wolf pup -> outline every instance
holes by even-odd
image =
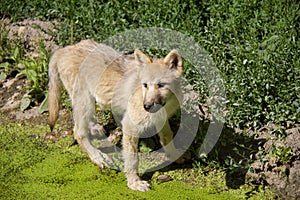
[[[127,180],[127,185],[131,190],[147,191],[151,188],[148,182],[141,180],[138,174],[138,143],[139,137],[151,128],[156,128],[163,146],[166,153],[171,159],[176,160],[179,156],[179,152],[175,147],[172,141],[173,135],[168,122],[168,118],[173,115],[180,105],[180,95],[179,80],[183,72],[182,59],[177,50],[172,50],[166,57],[161,59],[151,58],[138,49],[131,55],[124,55],[108,46],[103,44],[99,44],[90,40],[84,40],[76,44],[58,50],[52,55],[49,65],[49,91],[48,95],[49,113],[49,119],[48,123],[52,131],[58,117],[60,105],[62,85],[65,87],[72,101],[73,114],[75,126],[74,127],[74,137],[93,162],[102,167],[107,167],[113,164],[109,156],[92,145],[90,139],[91,135],[104,135],[104,128],[97,121],[95,115],[95,103],[97,102],[101,109],[112,108],[113,112],[121,116],[121,123],[123,134],[123,153],[124,163]]]

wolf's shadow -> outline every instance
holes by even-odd
[[[262,145],[265,141],[260,139],[260,140],[254,138],[254,136],[246,133],[238,133],[233,129],[224,124],[220,134],[213,143],[213,146],[204,159],[199,157],[199,152],[200,148],[203,144],[211,122],[207,120],[199,120],[197,132],[188,150],[191,154],[191,160],[183,164],[178,164],[174,162],[166,161],[158,165],[147,170],[142,176],[143,180],[148,180],[152,178],[153,174],[157,171],[161,172],[165,172],[177,169],[189,169],[194,168],[195,164],[205,167],[207,166],[213,161],[219,163],[214,167],[218,168],[225,169],[226,175],[226,184],[229,188],[236,189],[245,184],[246,180],[246,174],[249,169],[250,164],[255,161],[252,159],[258,151],[260,145]],[[170,119],[170,124],[175,134],[178,129],[178,124],[180,124],[179,118]],[[159,139],[157,135],[151,137],[151,140],[155,142],[155,146],[154,150],[160,149]],[[114,146],[101,147],[101,151],[108,153],[116,150]],[[116,128],[117,124],[109,124],[104,128],[107,130],[112,130]],[[121,150],[121,141],[117,145]]]
[[[200,121],[197,135],[189,149],[192,154],[192,159],[188,162],[183,164],[179,164],[173,163],[167,161],[161,164],[146,171],[142,176],[145,180],[151,179],[153,175],[156,171],[162,172],[166,172],[177,169],[190,169],[195,167],[194,163],[200,163],[200,166],[208,166],[210,162],[215,161],[218,163],[216,167],[218,168],[225,169],[226,175],[226,184],[229,188],[236,189],[245,184],[246,182],[246,174],[249,169],[250,164],[254,162],[253,158],[254,158],[259,149],[259,146],[263,144],[265,141],[260,139],[260,140],[254,138],[254,136],[246,133],[238,133],[233,129],[225,125],[221,132],[220,136],[212,149],[205,158],[203,161],[203,158],[199,158],[199,149],[202,144],[208,129],[210,123],[207,121]]]

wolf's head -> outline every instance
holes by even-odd
[[[176,50],[172,50],[165,58],[159,59],[152,59],[141,51],[139,50],[135,50],[134,55],[135,55],[135,59],[140,65],[140,69],[139,78],[143,93],[143,102],[145,110],[152,113],[156,112],[167,103],[171,96],[173,96],[176,89],[178,80],[181,76],[183,72],[182,59],[178,52]]]

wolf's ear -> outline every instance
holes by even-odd
[[[139,63],[146,64],[150,63],[152,62],[151,58],[140,50],[138,49],[137,48],[134,52],[135,60],[139,62]]]
[[[180,75],[181,74],[183,73],[182,59],[180,55],[177,50],[172,50],[164,59],[164,63],[170,68],[168,69],[173,69],[178,71]]]

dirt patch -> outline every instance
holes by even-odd
[[[36,106],[24,111],[24,112],[20,110],[21,101],[23,97],[26,93],[26,77],[24,76],[19,76],[11,77],[11,76],[4,80],[0,81],[0,110],[2,114],[6,117],[1,120],[8,120],[12,122],[28,120],[29,121],[33,121],[34,117],[42,121],[41,115],[38,112],[38,107]]]
[[[2,26],[4,25],[8,31],[8,38],[12,40],[19,40],[23,44],[27,54],[28,55],[36,57],[39,53],[37,47],[42,44],[43,44],[46,50],[51,52],[58,48],[58,45],[54,42],[55,37],[54,36],[57,31],[55,27],[59,24],[55,22],[46,22],[38,20],[32,20],[26,19],[20,22],[10,23],[8,19],[2,21]]]
[[[23,89],[25,86],[25,82],[24,78],[15,77],[4,81],[0,81],[0,106],[1,110],[18,109],[20,106],[20,100],[23,96],[25,93]]]
[[[18,43],[25,52],[25,57],[31,57],[35,58],[39,57],[41,45],[46,51],[51,52],[58,48],[58,46],[55,42],[55,37],[57,22],[46,22],[38,20],[30,20],[26,19],[20,22],[11,23],[9,19],[5,19],[0,22],[1,31],[7,31],[7,36],[9,40],[13,43],[12,46],[17,43]],[[6,116],[3,120],[16,121],[26,121],[34,122],[38,124],[46,123],[46,116],[38,113],[38,109],[37,105],[31,105],[28,110],[22,111],[20,109],[21,101],[23,97],[27,94],[26,87],[28,83],[25,75],[20,75],[16,68],[15,70],[10,70],[5,80],[0,80],[0,112]],[[0,62],[7,62],[7,60],[0,60]],[[66,112],[61,113],[65,114]]]
[[[300,199],[300,145],[300,134],[298,128],[294,128],[287,131],[289,135],[284,139],[276,139],[267,133],[260,136],[261,137],[267,137],[267,141],[264,145],[262,150],[257,153],[256,156],[257,160],[252,164],[250,169],[247,174],[250,179],[254,180],[261,184],[267,183],[282,199]],[[265,152],[270,152],[272,153],[265,156]]]

